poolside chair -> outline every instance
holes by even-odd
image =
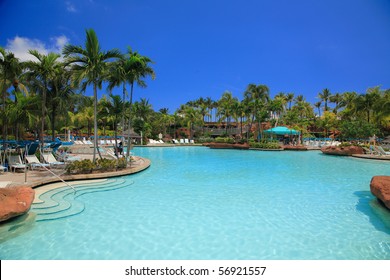
[[[377,146],[376,145],[375,150],[381,155],[389,156],[390,154],[390,152],[386,152],[381,146]]]
[[[25,164],[23,164],[21,159],[19,155],[11,155],[9,156],[8,157],[8,162],[11,172],[13,168],[14,173],[17,170],[23,170],[29,167]]]
[[[184,139],[184,143],[186,144],[189,144],[189,139]]]
[[[31,168],[31,170],[33,170],[37,168],[44,169],[50,168],[50,164],[42,163],[41,163],[35,155],[26,155],[26,157],[25,158],[28,164]]]
[[[184,139],[180,139],[180,144],[184,144]]]
[[[64,168],[66,163],[58,161],[57,160],[52,153],[47,153],[49,154],[43,154],[43,157],[46,163],[47,162],[51,167],[58,168]]]
[[[3,172],[8,171],[8,168],[2,165],[0,165],[0,172]]]

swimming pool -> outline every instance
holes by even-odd
[[[202,147],[155,148],[135,148],[134,154],[151,159],[152,163],[150,168],[138,174],[113,180],[121,180],[126,187],[110,191],[91,193],[75,198],[85,205],[84,211],[77,215],[61,219],[38,222],[29,230],[0,244],[0,259],[206,259],[287,259],[321,259],[390,259],[390,212],[379,205],[370,192],[369,184],[373,175],[390,175],[390,163],[342,157],[327,156],[315,151],[305,152],[265,152],[257,151],[213,150]]]

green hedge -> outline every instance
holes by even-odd
[[[251,148],[266,149],[279,149],[281,148],[278,142],[269,141],[271,142],[264,141],[260,142],[255,142],[251,141],[249,144]]]
[[[69,174],[86,174],[91,173],[94,171],[106,172],[107,171],[112,171],[125,168],[127,167],[127,163],[125,158],[121,158],[117,160],[115,159],[108,159],[104,158],[102,159],[98,159],[95,164],[90,160],[86,159],[79,161],[74,161],[67,164],[66,168],[66,172]]]

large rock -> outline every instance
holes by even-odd
[[[35,194],[34,190],[30,187],[22,186],[16,186],[14,187],[10,187],[0,188],[0,222],[4,221],[9,219],[23,214],[28,212],[34,199]]]
[[[374,176],[371,181],[370,186],[371,193],[384,203],[385,206],[389,209],[390,209],[390,176]]]
[[[343,147],[335,146],[328,146],[326,147],[322,147],[321,150],[324,154],[338,155],[343,156],[350,156],[353,154],[364,154],[364,151],[362,147],[356,146],[341,146]]]

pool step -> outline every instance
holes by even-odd
[[[36,221],[40,221],[64,218],[78,214],[84,211],[85,207],[84,203],[76,198],[88,193],[106,191],[114,190],[128,186],[130,184],[124,184],[126,180],[120,179],[112,180],[94,183],[93,185],[89,184],[85,184],[73,186],[75,188],[76,192],[68,186],[58,188],[45,192],[39,197],[43,202],[32,204],[31,211],[37,214]]]

